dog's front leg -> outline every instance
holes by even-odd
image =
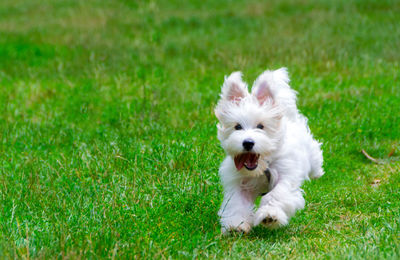
[[[259,208],[255,214],[254,225],[262,224],[267,227],[272,229],[280,227],[288,224],[290,218],[294,215],[296,211],[303,208],[305,203],[304,199],[302,195],[302,191],[300,188],[300,184],[296,184],[292,183],[288,180],[280,179],[271,191],[262,197]]]
[[[223,202],[219,211],[219,215],[221,219],[222,232],[226,234],[230,231],[235,231],[247,233],[250,231],[253,224],[254,194],[248,191],[244,190],[239,186],[235,186],[225,191],[224,198]]]

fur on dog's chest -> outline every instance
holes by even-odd
[[[269,176],[267,172],[266,174],[255,177],[245,177],[241,179],[240,183],[240,187],[243,195],[244,195],[250,199],[253,199],[258,196],[263,195],[264,195],[269,191],[270,187],[270,174]]]

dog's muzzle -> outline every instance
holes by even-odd
[[[248,170],[250,170],[251,171],[256,169],[258,165],[258,160],[260,156],[259,154],[252,153],[248,152],[250,153],[243,153],[236,156],[235,157],[234,159],[235,165],[238,171],[239,171],[244,167]]]

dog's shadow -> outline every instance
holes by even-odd
[[[271,230],[261,226],[257,226],[252,229],[250,233],[244,236],[246,238],[250,240],[256,239],[258,240],[262,240],[269,243],[276,243],[287,242],[297,235],[292,233],[290,227],[283,227],[275,230]]]

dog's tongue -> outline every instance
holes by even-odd
[[[234,159],[235,165],[238,171],[242,169],[246,164],[247,168],[252,169],[256,167],[257,165],[258,157],[256,154],[252,153],[246,153],[238,155]]]

